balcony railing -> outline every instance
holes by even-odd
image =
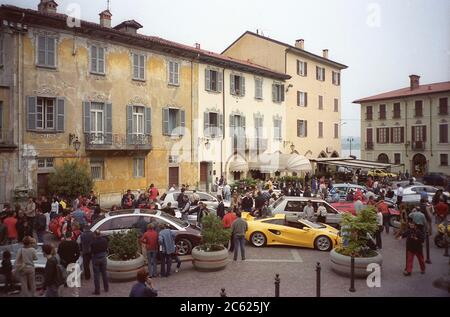
[[[365,149],[368,150],[373,150],[374,148],[374,142],[366,142],[365,145]]]
[[[126,151],[134,151],[138,150],[143,151],[150,151],[152,148],[152,139],[150,135],[139,134],[135,135],[117,134],[89,133],[85,133],[85,146],[86,150],[99,150],[112,151],[110,150],[119,151],[121,150]]]
[[[425,150],[425,142],[423,141],[416,141],[412,142],[412,149],[417,151],[421,150]]]

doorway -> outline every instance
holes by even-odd
[[[47,195],[46,196],[49,194],[48,185],[48,181],[49,173],[40,173],[38,174],[37,175],[37,192],[39,196],[43,195]]]
[[[209,181],[210,167],[210,163],[208,162],[200,162],[200,184],[199,184],[201,189],[204,190],[208,191],[209,190],[209,186],[210,180]]]
[[[169,188],[173,185],[175,185],[175,188],[179,188],[179,167],[169,167]]]
[[[418,153],[419,154],[415,154],[412,160],[412,170],[411,172],[414,177],[423,177],[427,170],[427,161],[426,157],[422,154]]]

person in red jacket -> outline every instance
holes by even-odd
[[[231,228],[232,224],[237,218],[236,212],[237,210],[236,206],[234,209],[229,209],[227,214],[224,216],[222,221],[225,229],[227,229]],[[234,240],[232,236],[230,242],[229,247],[230,245],[229,251],[232,252],[234,251]]]
[[[438,223],[440,223],[444,222],[448,215],[449,206],[445,203],[444,199],[441,198],[438,203],[434,206],[434,208],[436,215],[437,219],[436,219]]]
[[[7,215],[9,216],[4,219],[3,224],[6,226],[7,230],[7,234],[9,242],[10,243],[16,243],[18,239],[18,234],[16,226],[18,221],[16,217],[16,212],[12,211]]]
[[[157,273],[157,265],[158,243],[158,233],[155,229],[155,225],[152,223],[147,224],[147,230],[144,234],[141,239],[141,243],[145,244],[147,253],[148,263],[148,271],[151,277],[156,277]]]

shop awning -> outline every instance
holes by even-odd
[[[404,165],[400,165],[385,163],[363,160],[344,158],[318,158],[316,159],[311,159],[311,162],[314,162],[320,164],[336,166],[342,166],[350,168],[363,169],[390,169],[394,167],[400,167]]]
[[[278,152],[269,154],[266,153],[259,155],[253,160],[249,162],[249,170],[258,170],[264,173],[285,172],[294,172],[311,171],[312,167],[309,160],[305,157],[301,155],[297,154],[284,154]]]
[[[237,154],[229,164],[229,171],[232,172],[246,172],[249,170],[249,166],[247,162],[242,156],[238,155]]]
[[[296,172],[296,173],[304,171],[312,171],[312,167],[309,159],[304,156],[298,154],[292,153],[294,154],[286,154],[287,158],[286,170],[290,172]]]

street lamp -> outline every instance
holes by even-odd
[[[351,143],[350,144],[350,157],[351,155],[351,148],[352,150],[351,146],[353,141],[354,141],[353,137],[349,137],[348,139],[347,137],[347,142]]]

